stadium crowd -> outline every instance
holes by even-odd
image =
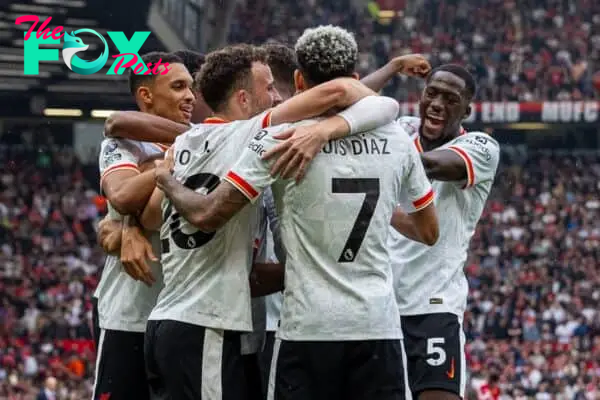
[[[46,389],[55,392],[56,398],[78,400],[90,397],[95,356],[90,324],[91,312],[90,298],[98,281],[99,266],[103,264],[104,255],[96,245],[95,225],[106,210],[106,204],[96,191],[97,183],[85,178],[85,169],[77,159],[72,149],[53,145],[51,136],[36,135],[34,143],[32,132],[26,133],[19,131],[3,134],[0,155],[0,398],[10,400],[35,398],[47,378]],[[51,383],[55,377],[59,384]]]
[[[519,398],[552,399],[593,399],[600,395],[600,274],[598,268],[600,230],[596,223],[600,209],[600,157],[596,155],[515,154],[504,155],[496,186],[472,243],[471,255],[466,268],[472,290],[464,326],[468,338],[467,361],[471,372],[470,385],[474,398],[485,399]],[[0,239],[0,317],[0,399],[21,399],[23,394],[36,395],[47,377],[57,377],[57,399],[80,399],[89,397],[94,367],[94,355],[90,329],[90,297],[96,283],[103,255],[96,245],[94,225],[105,210],[105,204],[95,189],[98,183],[84,180],[84,169],[70,149],[29,143],[9,144],[4,139],[0,154]]]
[[[470,396],[477,399],[600,399],[600,255],[598,219],[600,211],[600,156],[594,154],[513,153],[504,155],[494,190],[472,241],[466,270],[471,289],[465,323]],[[54,145],[51,136],[40,138],[18,131],[0,138],[0,399],[28,399],[49,391],[57,400],[90,398],[95,358],[91,330],[91,296],[97,283],[104,255],[95,242],[95,226],[106,211],[105,201],[98,193],[97,176],[86,171],[97,171],[97,165],[82,166],[71,148]],[[352,28],[360,42],[360,73],[372,71],[392,57],[409,51],[427,54],[434,65],[447,61],[470,64],[480,83],[480,100],[549,100],[595,98],[594,77],[600,65],[600,3],[589,0],[527,0],[519,2],[500,0],[461,2],[454,0],[426,0],[414,16],[397,21],[384,30],[359,10],[354,12],[346,0],[328,1],[324,5],[315,0],[273,7],[265,0],[238,9],[230,40],[262,42],[272,39],[291,44],[305,27],[328,23]],[[398,77],[384,91],[400,100],[416,101],[419,85],[409,86]]]
[[[486,1],[424,0],[413,15],[395,19],[389,26],[381,25],[365,10],[354,8],[351,0],[313,1],[303,2],[287,1],[283,4],[263,0],[244,3],[246,7],[239,6],[235,19],[241,22],[233,26],[230,37],[231,42],[251,41],[259,44],[272,39],[291,45],[306,27],[322,24],[334,24],[343,26],[355,32],[361,52],[359,71],[363,74],[374,71],[392,57],[408,53],[423,53],[435,65],[452,62],[469,66],[478,79],[479,88],[477,99],[484,101],[529,101],[597,99],[600,85],[600,3],[592,0],[565,1],[561,0],[490,0]],[[417,83],[396,78],[384,92],[402,101],[417,101],[422,87]]]

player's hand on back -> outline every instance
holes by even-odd
[[[416,77],[425,78],[429,74],[431,70],[431,66],[429,62],[425,57],[420,54],[409,54],[400,56],[393,59],[392,61],[397,67],[397,73],[411,77]]]
[[[158,260],[153,252],[151,244],[145,236],[140,227],[125,227],[122,232],[122,239],[120,259],[124,269],[133,279],[141,281],[150,287],[155,281],[152,272],[147,260],[156,261]]]
[[[99,244],[107,254],[118,254],[121,246],[122,222],[113,220],[107,216],[101,220],[98,226],[97,239]]]
[[[283,141],[270,149],[261,157],[266,160],[274,158],[276,159],[270,170],[271,176],[275,177],[279,175],[284,179],[288,179],[294,177],[297,182],[301,181],[304,177],[311,161],[321,150],[327,142],[328,137],[326,132],[322,132],[319,128],[319,124],[312,124],[293,127],[273,137]]]

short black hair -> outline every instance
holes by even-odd
[[[201,53],[189,50],[179,50],[172,53],[182,59],[183,63],[186,67],[192,76],[198,72],[205,61],[205,55]]]
[[[293,93],[295,88],[294,85],[294,73],[298,66],[296,59],[296,54],[292,48],[281,43],[273,42],[269,42],[262,46],[267,54],[267,61],[276,83],[291,85]]]
[[[346,30],[338,26],[329,25],[306,29],[295,45],[295,50],[298,64],[304,78],[310,83],[315,85],[341,77],[349,77],[354,74],[356,65],[358,61],[358,48],[354,36]]]
[[[199,89],[207,105],[215,112],[221,111],[227,102],[232,93],[240,89],[250,90],[252,87],[252,68],[254,62],[259,62],[267,65],[267,58],[265,50],[259,47],[247,44],[240,44],[223,47],[224,48],[208,54],[195,82],[195,90]]]
[[[147,67],[150,62],[153,65],[149,68],[152,69],[157,62],[173,64],[179,63],[183,64],[183,60],[173,53],[161,52],[150,52],[140,57]],[[152,74],[145,75],[143,74],[135,74],[133,68],[130,68],[129,73],[129,86],[131,94],[135,96],[136,92],[138,88],[153,81],[156,76]]]
[[[470,100],[475,96],[477,89],[476,81],[472,74],[464,67],[460,65],[456,64],[444,64],[433,69],[427,77],[426,82],[429,83],[434,75],[438,72],[448,72],[453,74],[464,80],[465,84],[465,91],[468,97],[468,100]]]

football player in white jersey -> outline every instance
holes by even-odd
[[[253,328],[251,310],[249,278],[258,220],[258,208],[248,207],[219,231],[208,229],[197,230],[186,216],[194,205],[169,197],[170,202],[164,202],[162,216],[160,211],[161,191],[156,191],[140,219],[146,228],[160,227],[163,251],[162,258],[165,286],[149,319],[146,342],[148,367],[151,372],[162,377],[167,394],[177,399],[248,398],[249,394],[241,350],[240,337],[242,332],[250,332]],[[268,111],[260,112],[279,100],[263,49],[238,44],[209,54],[200,73],[199,82],[205,99],[216,115],[178,138],[174,144],[175,176],[184,182],[178,186],[194,195],[211,191],[239,157],[241,148],[246,147],[256,132],[272,123],[286,121],[285,114],[294,116],[317,115],[335,107],[344,107],[374,92],[357,83],[349,80],[322,85]],[[397,103],[390,99],[376,100],[387,122],[395,118]],[[345,121],[332,117],[334,127],[331,133],[342,134],[348,130]],[[274,96],[255,96],[256,90],[263,87]],[[379,121],[382,117],[365,116],[366,123]]]
[[[99,324],[101,330],[98,338],[94,396],[94,400],[109,396],[113,399],[146,399],[150,397],[145,369],[143,346],[146,321],[162,286],[162,275],[160,266],[153,254],[160,250],[158,237],[151,238],[152,247],[136,226],[127,226],[122,239],[122,251],[120,256],[108,255],[96,293]],[[108,200],[110,218],[116,220],[141,211],[151,195],[154,184],[154,173],[150,171],[141,172],[140,166],[151,157],[163,154],[167,147],[161,144],[109,138],[102,142],[99,160],[102,190]],[[179,123],[188,123],[195,100],[191,90],[192,78],[179,57],[166,53],[149,53],[143,57],[144,63],[169,63],[169,72],[163,75],[130,75],[130,88],[141,111],[170,119]],[[152,260],[147,271],[129,271],[137,280],[128,275],[123,265],[134,253],[141,253]]]
[[[434,201],[438,210],[440,237],[434,246],[424,245],[415,233],[413,225],[402,211],[395,212],[393,225],[401,234],[393,230],[388,241],[394,268],[396,295],[401,316],[404,348],[407,356],[408,383],[413,396],[421,400],[445,400],[463,398],[465,393],[466,371],[464,350],[465,340],[462,325],[468,294],[468,284],[463,271],[469,244],[493,183],[499,160],[499,146],[496,140],[483,132],[466,132],[460,125],[470,113],[470,103],[476,90],[475,81],[466,69],[457,65],[441,65],[429,75],[420,102],[420,118],[402,117],[397,121],[410,135],[418,151],[434,190]],[[403,211],[410,212],[411,206],[402,205]]]
[[[391,265],[385,244],[391,217],[396,204],[402,200],[411,203],[423,217],[418,233],[425,236],[436,236],[437,224],[430,185],[415,148],[399,124],[390,124],[356,137],[329,141],[313,161],[302,183],[271,178],[269,164],[260,157],[279,142],[271,136],[286,129],[291,125],[259,131],[243,153],[241,158],[215,190],[204,196],[183,188],[165,167],[156,168],[157,185],[164,190],[176,209],[186,208],[186,219],[207,232],[222,228],[238,212],[247,212],[245,206],[258,200],[261,192],[271,184],[280,217],[286,253],[284,303],[272,364],[269,399],[402,399],[404,394],[400,336],[400,320],[393,290]],[[357,60],[357,45],[351,34],[340,28],[328,26],[307,30],[295,45],[300,68],[295,74],[298,91],[341,76],[355,77],[354,70]]]

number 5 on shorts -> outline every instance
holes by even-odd
[[[445,338],[441,337],[427,339],[427,355],[430,357],[425,360],[429,365],[435,367],[443,365],[446,361],[447,357],[446,352],[442,346],[445,344]]]

